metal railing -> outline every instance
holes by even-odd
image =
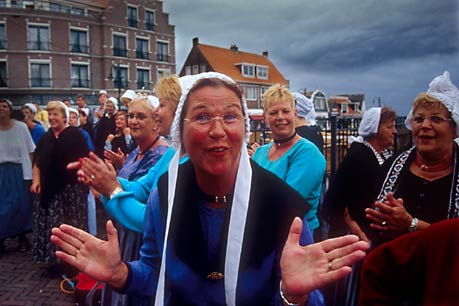
[[[317,124],[322,127],[322,134],[324,141],[323,153],[327,161],[327,175],[330,179],[333,177],[341,161],[345,156],[350,145],[349,140],[350,136],[358,136],[358,129],[361,119],[356,117],[341,117],[331,114],[329,118],[316,118]],[[395,138],[393,150],[398,154],[412,146],[411,132],[404,127],[405,117],[398,117],[396,121],[397,134]],[[252,136],[251,141],[263,144],[271,141],[269,128],[263,120],[251,120],[251,130]]]

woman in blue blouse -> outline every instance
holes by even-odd
[[[176,153],[170,165],[168,174],[160,178],[157,190],[150,195],[140,260],[129,263],[122,262],[118,249],[117,234],[111,222],[107,223],[109,241],[103,241],[67,224],[53,229],[52,241],[62,249],[55,253],[59,258],[122,292],[155,296],[155,305],[323,305],[323,299],[317,289],[348,274],[351,269],[349,265],[363,257],[368,246],[366,242],[358,242],[357,236],[347,236],[314,244],[303,217],[306,205],[301,197],[275,176],[249,160],[246,148],[249,132],[247,106],[240,89],[232,79],[221,74],[209,72],[199,75],[194,83],[181,97],[172,128],[172,138]],[[182,151],[188,154],[190,160],[179,167],[179,159]]]
[[[323,178],[326,168],[326,162],[324,157],[316,146],[311,142],[299,136],[295,130],[295,121],[297,111],[295,107],[295,98],[286,87],[277,84],[270,87],[263,96],[262,105],[264,113],[264,117],[271,130],[271,136],[273,142],[257,148],[252,158],[256,162],[262,167],[272,172],[294,189],[308,202],[309,206],[306,216],[310,230],[313,232],[319,227],[319,222],[317,214]]]
[[[118,177],[132,181],[136,180],[146,174],[150,168],[154,166],[169,147],[168,143],[159,136],[156,121],[154,114],[154,107],[149,103],[146,98],[137,98],[130,102],[128,112],[128,122],[131,135],[135,140],[138,146],[129,154],[125,162],[118,173]],[[125,227],[117,222],[116,227],[119,234],[119,240],[122,260],[127,261],[136,260],[140,257],[139,251],[143,242],[142,233],[133,231]],[[129,305],[143,303],[136,296],[119,294],[115,292],[109,287],[105,286],[103,292],[102,305]]]

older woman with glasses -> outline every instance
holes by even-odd
[[[346,236],[313,244],[304,215],[306,208],[303,198],[293,191],[279,178],[250,161],[246,148],[249,131],[247,105],[240,89],[232,79],[219,73],[205,73],[197,76],[195,81],[184,88],[172,127],[172,138],[176,151],[167,174],[160,178],[157,190],[153,191],[149,198],[145,221],[144,240],[139,261],[127,263],[122,261],[118,250],[117,235],[111,221],[107,223],[109,241],[102,241],[76,228],[66,225],[53,229],[52,240],[63,250],[55,253],[62,259],[122,292],[155,297],[155,305],[303,305],[324,305],[321,295],[316,289],[349,273],[351,264],[364,256],[367,245],[355,236]],[[184,151],[188,154],[190,160],[179,166],[179,158]]]
[[[459,113],[459,90],[451,82],[449,72],[435,78],[430,84],[428,91],[417,96],[405,123],[407,128],[411,129],[415,146],[401,154],[388,167],[386,174],[378,199],[373,208],[366,208],[366,216],[371,223],[371,227],[379,232],[383,241],[394,238],[405,233],[426,229],[432,223],[445,219],[458,217],[459,203],[459,153],[458,146],[454,140],[458,135]]]
[[[118,173],[118,177],[131,181],[135,181],[146,174],[150,168],[155,166],[158,161],[169,147],[168,143],[158,135],[157,124],[154,113],[155,109],[154,105],[150,104],[146,97],[137,97],[130,102],[128,110],[128,120],[130,132],[138,146],[130,153]],[[140,255],[139,251],[143,242],[142,233],[131,230],[117,222],[116,227],[118,231],[121,256],[124,261],[138,260]],[[103,290],[102,301],[102,305],[129,305],[136,304],[140,302],[138,298],[130,295],[120,294],[114,291],[106,285]]]

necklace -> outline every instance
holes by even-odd
[[[145,153],[146,152],[151,149],[158,140],[159,140],[160,136],[157,136],[153,141],[145,150],[142,151],[141,152],[139,148],[139,153],[137,155],[136,159],[140,158],[139,157],[144,155]]]
[[[293,134],[287,138],[286,139],[278,140],[273,139],[273,140],[277,145],[278,147],[282,144],[287,142],[291,140],[297,135],[296,131],[295,130],[294,134]]]
[[[447,160],[446,162],[442,162],[436,165],[430,166],[427,165],[421,161],[420,157],[416,154],[414,162],[422,171],[429,172],[437,172],[442,171],[447,169],[452,165],[453,161],[452,159]]]
[[[382,157],[371,144],[364,140],[362,143],[366,146],[371,149],[377,160],[380,166],[384,163],[384,159]]]

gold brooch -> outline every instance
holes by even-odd
[[[224,274],[220,272],[211,272],[206,278],[209,280],[215,280],[213,281],[219,280],[224,278]]]

